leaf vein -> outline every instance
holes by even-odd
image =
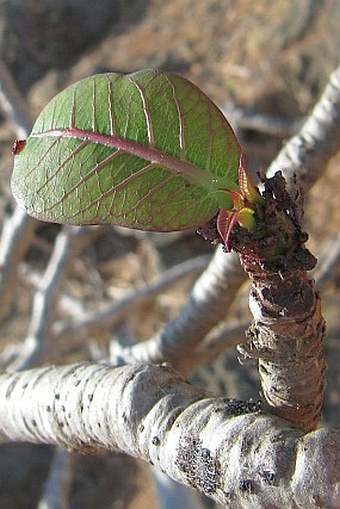
[[[169,84],[172,90],[172,95],[177,111],[178,118],[179,124],[179,142],[181,155],[181,159],[186,160],[186,149],[184,131],[184,120],[180,105],[177,96],[175,87],[168,74],[165,75],[167,81]]]
[[[57,128],[51,130],[32,134],[31,137],[56,137],[73,138],[85,140],[89,142],[97,143],[119,149],[166,169],[176,175],[181,175],[192,184],[200,185],[209,189],[217,189],[223,187],[223,181],[215,175],[210,174],[201,168],[194,165],[187,161],[183,161],[157,149],[143,145],[137,142],[114,136],[91,132],[80,129]]]
[[[123,188],[137,178],[143,174],[151,170],[154,166],[153,163],[142,168],[136,172],[130,175],[117,184],[112,186],[111,188],[94,200],[91,201],[87,206],[77,210],[77,211],[72,217],[74,217],[85,212],[94,205],[104,198],[113,193],[114,194],[118,191]],[[63,201],[67,197],[73,193],[91,177],[86,175],[66,193],[65,192],[62,198],[53,204],[52,209]],[[105,167],[112,157],[112,156],[103,161],[99,169],[99,170]],[[91,176],[96,172],[92,171]]]
[[[37,193],[39,194],[44,187],[50,182],[55,179],[57,175],[64,167],[70,159],[74,158],[74,156],[78,154],[84,147],[88,145],[88,142],[85,140],[68,155],[58,166],[57,170],[44,180],[42,184],[38,189],[37,187]]]
[[[92,128],[93,132],[96,132],[97,130],[96,119],[97,114],[96,103],[96,80],[92,80],[93,87],[92,88],[92,109],[91,107],[92,113]]]
[[[114,135],[115,131],[115,122],[113,110],[113,98],[112,81],[109,80],[107,76],[106,77],[108,92],[109,113],[110,131],[111,136]]]
[[[154,135],[152,122],[149,105],[148,102],[144,88],[137,82],[130,77],[129,81],[134,84],[141,98],[143,106],[143,111],[146,123],[148,136],[148,140],[151,147],[155,147],[155,139]]]
[[[75,87],[72,93],[72,104],[70,112],[70,119],[69,121],[71,128],[75,127],[76,123],[75,117],[76,115],[76,98],[77,88]]]

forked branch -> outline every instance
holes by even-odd
[[[94,452],[100,449],[119,450],[145,460],[177,481],[195,488],[227,507],[261,507],[262,509],[338,507],[338,488],[340,481],[340,431],[321,430],[304,435],[301,431],[289,427],[284,421],[261,413],[257,403],[213,398],[203,391],[193,387],[166,366],[140,365],[111,368],[104,365],[78,364],[62,367],[49,367],[18,373],[0,375],[0,440],[58,444],[83,453]]]

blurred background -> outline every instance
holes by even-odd
[[[127,73],[144,68],[158,68],[181,74],[198,84],[225,112],[238,134],[245,152],[248,167],[254,172],[266,169],[286,139],[292,134],[319,97],[332,71],[338,64],[340,44],[340,3],[336,0],[189,0],[98,0],[94,2],[74,0],[0,0],[0,53],[26,101],[33,119],[56,93],[73,82],[96,73],[112,71]],[[142,281],[147,281],[175,264],[200,254],[211,254],[214,248],[191,232],[163,236],[112,230],[96,237],[81,257],[75,261],[71,276],[65,285],[65,292],[91,308],[119,296]],[[137,509],[157,507],[157,499],[148,468],[126,456],[112,455],[74,459],[78,464],[73,482],[70,508]],[[11,444],[0,446],[0,509],[36,509],[52,455],[50,447]],[[104,348],[108,335],[129,340],[148,338],[176,314],[184,303],[195,278],[191,275],[155,299],[141,306],[111,331],[99,331],[89,350]],[[305,229],[310,233],[309,249],[320,258],[326,252],[329,240],[339,233],[339,156],[330,163],[326,174],[313,188],[306,199]],[[255,366],[239,366],[234,350],[195,375],[197,382],[229,397],[256,397],[258,389]],[[338,310],[340,301],[340,273],[339,269],[324,294],[324,312],[328,322],[327,352],[329,360],[329,379],[325,412],[325,422],[339,423],[340,377],[336,369],[339,359],[340,322]],[[34,287],[23,278],[19,283],[16,301],[1,327],[0,344],[1,349],[24,338],[29,323]],[[12,126],[0,109],[0,221],[9,216],[14,206],[9,186],[12,163],[11,148],[16,137]],[[37,274],[44,269],[60,226],[41,224],[25,261]],[[269,132],[250,121],[254,112],[280,120],[277,131]],[[230,317],[235,320],[248,318],[246,287],[231,310]],[[74,347],[65,354],[65,362],[83,358]]]

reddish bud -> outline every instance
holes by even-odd
[[[24,148],[26,144],[26,140],[16,140],[14,143],[12,150],[12,154],[14,155],[18,155]]]

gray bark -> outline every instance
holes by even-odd
[[[100,449],[118,450],[143,459],[179,482],[196,488],[226,507],[271,509],[294,508],[310,509],[319,507],[339,509],[340,491],[340,431],[322,429],[306,434],[291,427],[279,418],[262,414],[256,403],[210,397],[203,391],[193,387],[167,366],[137,365],[114,368],[103,365],[83,363],[61,367],[48,367],[17,373],[4,373],[0,375],[0,441],[24,441],[55,444],[83,453],[94,452]]]

